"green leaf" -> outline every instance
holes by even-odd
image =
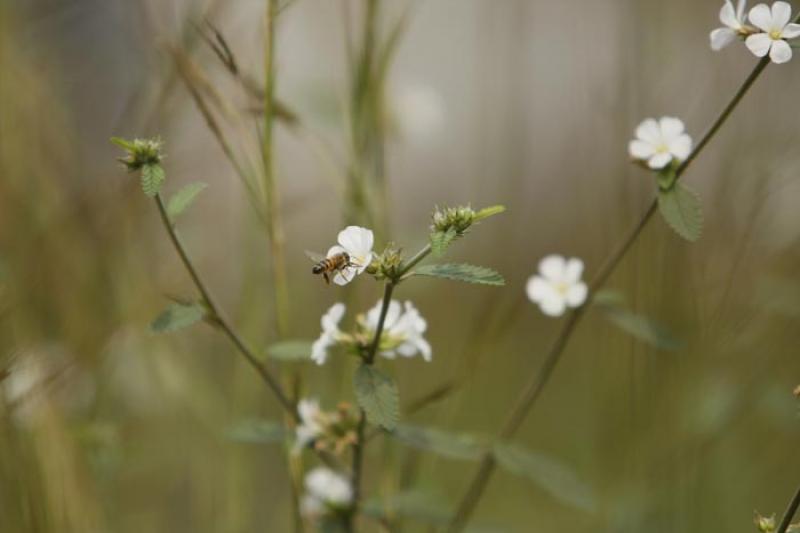
[[[186,210],[194,201],[198,194],[206,188],[208,184],[201,182],[194,182],[182,188],[170,198],[167,207],[167,212],[170,219],[174,222],[176,218]]]
[[[163,168],[157,164],[147,164],[141,167],[141,182],[144,193],[148,196],[153,197],[158,194],[165,179],[165,173]]]
[[[299,362],[306,361],[310,361],[313,341],[305,340],[286,340],[270,345],[266,350],[269,357],[283,361],[295,361]]]
[[[683,185],[679,183],[669,190],[660,190],[658,194],[658,203],[660,211],[668,225],[674,229],[680,236],[692,242],[697,241],[701,235],[703,223],[702,206],[698,195]]]
[[[131,141],[118,137],[111,137],[110,140],[112,143],[126,151],[133,151],[136,145]]]
[[[506,207],[502,205],[496,205],[481,209],[476,213],[474,219],[474,223],[479,221],[501,213],[505,212]]]
[[[367,420],[373,424],[381,426],[390,431],[395,429],[399,418],[399,396],[397,387],[393,380],[373,367],[363,364],[357,368],[355,376],[355,391],[358,404],[366,412]]]
[[[283,442],[286,436],[286,430],[284,426],[278,422],[259,419],[246,419],[236,423],[225,431],[227,438],[237,442],[255,444],[266,444],[279,443]]]
[[[451,517],[447,504],[440,496],[421,491],[405,491],[383,498],[373,498],[366,501],[363,506],[362,511],[366,515],[379,520],[387,517],[398,516],[410,519],[420,523],[442,526],[446,525]]]
[[[662,325],[646,317],[621,308],[606,308],[606,315],[613,323],[626,332],[642,341],[662,350],[675,350],[680,348],[684,345],[680,340],[676,339],[668,329]]]
[[[429,451],[447,458],[459,460],[477,460],[481,458],[486,450],[476,437],[468,435],[450,433],[434,428],[426,428],[409,425],[399,425],[391,435],[405,444],[425,451]]]
[[[505,285],[505,281],[502,275],[490,268],[465,264],[438,264],[422,266],[416,269],[414,274],[442,278],[470,283],[481,284],[496,286],[501,286]]]
[[[440,256],[444,254],[451,244],[455,241],[458,236],[456,229],[451,227],[446,232],[438,231],[431,234],[430,239],[431,247],[432,251],[435,256]]]
[[[591,489],[567,466],[551,458],[539,453],[529,451],[518,446],[506,443],[497,443],[494,447],[494,456],[500,466],[512,473],[526,478],[534,483],[560,501],[590,512],[594,507],[594,497]]]
[[[191,325],[203,319],[206,314],[206,308],[199,304],[189,304],[175,303],[162,312],[151,324],[151,330],[156,333],[172,332]]]

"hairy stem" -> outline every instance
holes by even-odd
[[[644,214],[622,243],[598,272],[589,284],[589,296],[584,305],[571,313],[550,348],[539,370],[522,389],[499,433],[500,438],[510,438],[516,433],[548,383],[565,349],[597,290],[603,286],[637,240],[657,210],[657,200],[653,200]],[[463,530],[482,496],[496,466],[494,457],[488,452],[482,460],[475,475],[472,479],[447,529],[448,533],[455,533]],[[720,114],[676,172],[677,180],[681,177],[691,164],[728,119],[741,100],[769,63],[769,58],[763,58],[755,67]]]
[[[411,258],[402,265],[399,272],[395,278],[400,279],[406,274],[414,267],[423,260],[431,253],[432,249],[430,244],[426,244],[426,246],[419,251]]]
[[[366,444],[366,412],[361,408],[357,432],[357,440],[354,446],[353,453],[352,471],[353,505],[352,510],[348,518],[348,531],[355,531],[355,518],[357,514],[361,498],[361,481],[363,469],[363,455]],[[372,365],[376,356],[395,285],[392,281],[386,282],[379,318],[373,340],[366,354],[363,358],[363,364]]]
[[[174,226],[170,220],[161,195],[157,193],[155,200],[162,222],[175,249],[209,311],[214,324],[220,328],[241,354],[254,369],[264,382],[272,391],[282,406],[294,420],[298,420],[296,409],[285,393],[277,380],[271,373],[258,359],[250,348],[226,319],[196,269],[178,236]]]
[[[800,504],[800,488],[799,486],[784,515],[776,532],[777,533],[786,533],[788,530]]]

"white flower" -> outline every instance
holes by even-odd
[[[750,22],[762,31],[747,37],[745,44],[756,57],[764,57],[769,54],[771,61],[777,64],[788,62],[792,57],[792,47],[783,39],[791,39],[800,36],[800,25],[791,23],[791,6],[786,2],[778,1],[773,4],[771,9],[765,4],[759,4],[752,8],[749,14]]]
[[[317,467],[308,473],[305,478],[306,493],[302,503],[302,512],[307,516],[316,516],[322,514],[327,507],[339,509],[348,507],[352,503],[353,491],[349,480],[344,476],[326,467]]]
[[[574,258],[567,260],[559,255],[550,255],[541,260],[539,264],[539,274],[531,277],[527,282],[526,291],[530,300],[539,305],[543,313],[550,316],[561,316],[568,307],[577,308],[585,302],[588,290],[586,284],[581,281],[584,265],[580,259]]]
[[[739,0],[735,10],[731,0],[726,0],[720,12],[719,19],[725,27],[713,30],[710,35],[711,47],[714,50],[721,50],[747,31],[745,27],[747,17],[745,13],[746,0]]]
[[[347,253],[353,266],[348,267],[342,270],[336,272],[333,278],[334,282],[339,285],[345,285],[351,281],[357,274],[361,274],[371,263],[373,255],[372,249],[374,242],[373,232],[371,230],[357,226],[350,226],[339,232],[337,240],[339,244],[330,248],[327,254],[328,258],[343,253]]]
[[[663,117],[659,121],[648,119],[641,123],[636,130],[636,139],[631,141],[629,145],[629,154],[635,159],[645,161],[651,169],[657,170],[662,169],[675,160],[680,161],[684,160],[690,155],[692,148],[692,141],[690,136],[686,134],[684,124],[680,119],[671,117]]]
[[[325,364],[328,354],[328,349],[336,344],[342,333],[338,326],[345,313],[345,305],[341,303],[336,303],[322,316],[321,321],[322,332],[320,336],[312,345],[312,350],[311,359],[319,365]]]
[[[300,423],[296,428],[296,450],[303,448],[318,438],[324,435],[325,431],[324,416],[319,406],[318,400],[314,399],[301,399],[297,407],[300,419]]]
[[[418,353],[422,356],[424,360],[430,362],[432,357],[432,348],[423,335],[427,328],[427,324],[413,304],[408,300],[402,306],[399,301],[392,300],[389,305],[384,323],[381,345],[380,355],[387,358],[392,359],[399,355],[405,357],[412,357]],[[379,301],[374,307],[367,312],[364,325],[367,330],[371,332],[376,331],[383,301]]]

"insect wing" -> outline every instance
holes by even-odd
[[[317,263],[318,263],[325,260],[326,258],[325,256],[317,253],[306,250],[305,254],[312,262]]]

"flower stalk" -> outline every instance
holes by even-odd
[[[299,420],[294,404],[290,400],[277,380],[272,374],[258,359],[252,350],[225,318],[220,309],[190,258],[177,233],[174,226],[170,220],[166,207],[160,194],[156,194],[154,198],[163,224],[175,250],[201,296],[211,316],[211,322],[220,328],[240,353],[253,368],[276,397],[281,405],[293,420]]]
[[[789,529],[790,525],[800,506],[800,487],[798,487],[783,517],[777,530],[777,533],[786,533]]]
[[[589,294],[585,304],[571,312],[548,352],[538,372],[534,374],[519,395],[499,433],[500,438],[510,438],[517,432],[549,381],[565,349],[597,290],[601,288],[622,261],[656,212],[658,207],[657,200],[654,199],[644,214],[619,247],[595,276],[589,285]],[[450,533],[456,533],[462,531],[468,522],[488,484],[496,466],[495,458],[488,452],[483,458],[456,510],[446,530]],[[764,58],[759,61],[729,102],[689,155],[678,167],[675,172],[675,180],[679,180],[691,164],[716,134],[770,62],[769,58]]]

